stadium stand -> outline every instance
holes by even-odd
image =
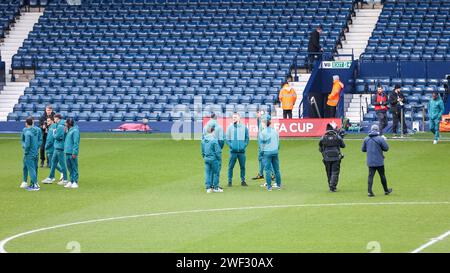
[[[415,0],[402,0],[400,1],[386,1],[378,21],[376,28],[373,32],[362,58],[368,60],[383,62],[383,61],[430,60],[440,61],[445,60],[450,61],[450,1],[444,0],[423,1]]]
[[[325,52],[335,53],[353,12],[354,0],[317,1],[259,0],[221,0],[171,1],[125,0],[85,0],[81,6],[69,6],[63,0],[54,0],[49,3],[43,15],[13,59],[12,68],[16,74],[30,69],[35,71],[35,77],[8,117],[10,121],[24,120],[29,115],[38,116],[47,104],[52,103],[58,112],[81,121],[135,121],[147,118],[151,121],[169,121],[181,118],[196,118],[194,100],[201,98],[204,113],[211,111],[222,113],[226,107],[247,113],[252,109],[266,107],[269,111],[277,96],[281,84],[289,74],[294,59],[298,54],[297,65],[304,66],[307,58],[307,45],[310,31],[320,23],[324,29],[321,38]]]
[[[20,12],[20,7],[23,1],[19,0],[4,0],[0,2],[0,40],[2,40],[5,36],[6,31],[8,31],[11,23],[13,23],[15,18]]]
[[[445,92],[444,86],[447,82],[445,78],[436,77],[437,74],[444,76],[450,60],[450,2],[443,0],[424,1],[414,0],[387,0],[384,5],[376,26],[360,59],[360,67],[370,63],[372,70],[392,70],[384,73],[392,75],[388,77],[376,75],[379,71],[372,76],[365,75],[356,79],[352,96],[352,104],[347,111],[347,115],[355,122],[360,119],[360,114],[355,113],[361,110],[358,102],[361,98],[362,111],[364,112],[362,126],[366,127],[376,120],[376,114],[370,100],[370,95],[375,93],[376,85],[382,85],[387,93],[391,92],[395,84],[401,84],[403,93],[407,95],[408,103],[405,109],[405,118],[410,129],[413,121],[419,122],[421,128],[426,124],[422,122],[428,120],[425,109],[432,92],[436,91],[442,94]],[[433,65],[435,69],[432,76],[427,75]],[[388,113],[389,120],[392,120],[392,114]]]

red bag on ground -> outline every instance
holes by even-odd
[[[147,124],[137,123],[126,123],[119,126],[118,130],[125,131],[133,131],[146,132],[151,130],[151,129]]]

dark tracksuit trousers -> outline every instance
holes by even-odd
[[[387,192],[388,190],[387,182],[385,174],[385,167],[383,166],[379,166],[377,167],[369,167],[368,186],[368,193],[372,193],[372,189],[374,176],[377,171],[381,179],[381,181],[384,191]]]
[[[45,144],[46,142],[47,134],[46,132],[45,134],[43,130],[43,142],[41,143],[43,143],[40,148],[40,159],[42,163],[45,162],[46,158]],[[47,156],[47,165],[51,165],[49,164],[51,159],[50,160]]]
[[[336,115],[336,111],[337,107],[336,106],[332,106],[326,105],[325,112],[325,118],[334,118]]]
[[[392,129],[394,134],[398,133],[397,132],[398,124],[401,123],[402,117],[403,119],[403,133],[406,134],[407,134],[407,127],[404,112],[403,113],[403,117],[401,112],[402,112],[400,108],[398,108],[392,110],[393,120],[393,125]]]
[[[383,132],[385,128],[386,128],[388,124],[388,120],[386,111],[376,111],[377,119],[379,124],[380,134],[381,135],[383,135]]]
[[[340,168],[341,160],[333,161],[327,161],[323,160],[323,162],[325,166],[326,171],[330,190],[334,190],[337,188],[338,180],[339,180]]]
[[[283,119],[292,119],[292,110],[283,110]]]

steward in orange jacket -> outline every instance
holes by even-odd
[[[327,109],[325,117],[330,118],[334,118],[336,114],[336,109],[339,102],[341,92],[344,87],[344,84],[339,80],[339,76],[335,75],[334,77],[333,75],[333,84],[331,93],[328,96],[327,105]]]
[[[279,100],[281,104],[281,106],[283,110],[283,118],[285,119],[289,118],[292,119],[292,110],[295,104],[297,97],[297,95],[294,89],[290,87],[288,83],[284,83],[282,88],[280,91],[279,96]]]

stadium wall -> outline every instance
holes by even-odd
[[[315,118],[313,109],[310,102],[310,98],[314,97],[318,105],[319,110],[322,117],[324,116],[324,107],[327,100],[327,96],[331,91],[333,83],[332,79],[333,75],[338,75],[342,83],[344,83],[344,89],[340,96],[340,102],[337,111],[337,116],[342,117],[344,113],[344,94],[352,89],[350,81],[353,81],[354,77],[354,73],[357,66],[357,62],[353,61],[350,66],[351,67],[333,68],[322,66],[318,63],[314,69],[303,93],[303,105],[308,106],[304,108],[303,117],[308,117]]]
[[[5,62],[2,62],[0,58],[0,91],[4,89],[3,88],[5,84],[6,79],[5,76]]]

